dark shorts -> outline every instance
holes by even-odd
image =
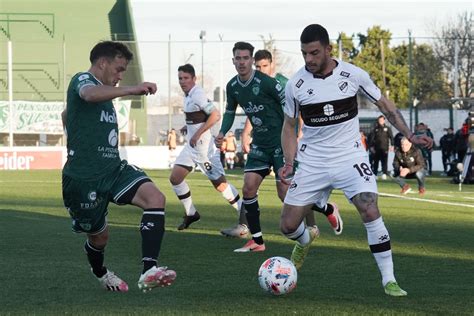
[[[72,219],[72,230],[76,232],[85,232],[91,234],[97,234],[103,231],[107,225],[106,217],[109,201],[118,204],[130,204],[139,186],[144,183],[151,181],[144,171],[133,165],[129,165],[126,160],[123,160],[118,168],[104,177],[98,180],[83,180],[75,179],[63,174],[62,180],[63,202]]]
[[[260,174],[263,178],[270,173],[270,169],[272,166],[274,171],[276,176],[276,180],[279,180],[278,171],[284,164],[284,159],[283,152],[281,146],[270,148],[261,148],[252,144],[251,145],[250,151],[247,157],[247,163],[246,161],[244,172],[254,172]]]

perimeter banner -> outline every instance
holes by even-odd
[[[19,101],[13,101],[13,117],[14,123],[12,132],[15,134],[63,134],[63,130],[61,118],[61,113],[64,108],[64,102],[41,102]],[[125,101],[116,101],[114,104],[116,110],[119,128],[120,132],[128,132],[128,126],[131,101],[126,99]],[[0,133],[9,133],[10,124],[9,101],[0,101]]]

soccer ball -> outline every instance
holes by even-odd
[[[271,257],[263,262],[258,272],[258,277],[259,283],[262,289],[274,295],[281,295],[289,293],[296,287],[297,281],[297,270],[293,263],[288,259],[281,257]]]

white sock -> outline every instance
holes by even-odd
[[[310,243],[310,234],[303,221],[301,223],[295,232],[285,234],[287,238],[297,241],[300,245],[305,246]]]
[[[237,190],[232,184],[228,183],[225,189],[221,192],[223,197],[227,200],[236,211],[240,214],[240,212],[242,204],[242,200]]]
[[[174,191],[179,199],[182,203],[185,209],[186,214],[187,216],[191,216],[195,214],[196,210],[192,202],[191,193],[189,187],[185,181],[184,181],[180,183],[180,184],[172,186]]]
[[[395,281],[391,247],[390,244],[390,237],[388,232],[384,224],[382,217],[368,223],[364,223],[367,231],[368,243],[372,253],[373,254],[379,269],[382,276],[382,283],[384,286],[390,281]]]

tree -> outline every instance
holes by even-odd
[[[408,67],[406,63],[400,65],[396,63],[395,55],[390,46],[391,34],[388,30],[384,30],[379,26],[375,26],[367,30],[367,35],[358,34],[359,40],[360,53],[352,59],[354,64],[364,69],[368,72],[375,84],[381,88],[383,94],[387,95],[398,104],[402,106],[407,104],[408,96]]]
[[[442,62],[435,54],[432,47],[427,44],[418,45],[413,41],[413,97],[424,103],[428,101],[446,99],[447,94],[442,69]],[[397,65],[406,66],[409,70],[408,57],[408,44],[403,44],[394,48],[395,62]],[[408,99],[406,103],[411,102]]]
[[[341,32],[338,37],[337,42],[332,44],[333,46],[333,56],[338,57],[339,55],[339,43],[342,43],[342,59],[347,62],[352,62],[352,60],[356,57],[359,52],[355,46],[354,47],[353,39],[354,35],[350,36],[350,37],[343,32]]]
[[[455,44],[457,40],[459,46],[458,63],[458,85],[460,89],[460,97],[470,97],[473,92],[473,84],[472,80],[474,64],[474,47],[473,20],[473,12],[466,12],[459,14],[455,20],[451,20],[445,25],[441,26],[439,30],[434,32],[436,39],[434,42],[434,51],[443,63],[446,74],[450,74],[454,70],[455,62]],[[450,86],[450,95],[455,96],[453,79]]]

